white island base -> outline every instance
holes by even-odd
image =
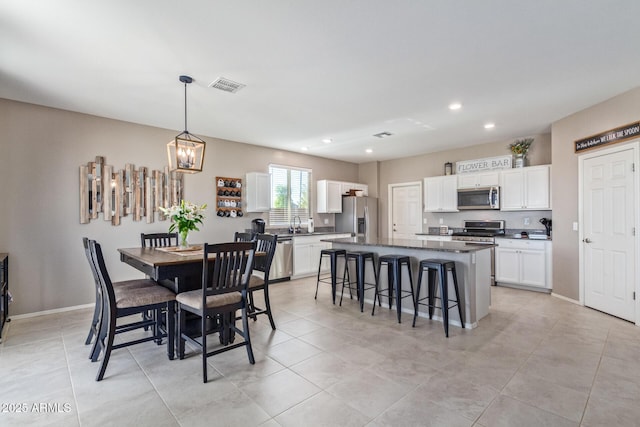
[[[332,247],[349,251],[367,251],[376,253],[376,263],[379,256],[390,254],[405,255],[411,257],[414,293],[417,288],[419,261],[426,259],[442,259],[455,261],[461,303],[464,308],[464,318],[465,328],[474,328],[478,326],[478,321],[489,313],[491,287],[490,282],[490,249],[494,245],[480,245],[470,243],[414,240],[382,239],[369,240],[354,237],[354,238],[324,240],[332,243]],[[403,322],[412,321],[414,306],[408,298],[402,301],[402,312],[412,315],[408,317],[403,316]],[[449,312],[449,325],[461,326],[457,308],[452,308]],[[422,316],[428,318],[428,307],[421,305],[418,309],[417,326]],[[403,268],[402,285],[403,290],[409,290],[410,282],[405,268]],[[386,290],[387,284],[386,268],[383,267],[380,282],[380,290]],[[427,275],[425,271],[419,299],[427,296]],[[365,299],[370,309],[374,299],[374,289],[365,292]],[[367,261],[365,281],[374,284],[374,278]],[[449,272],[449,299],[456,298],[450,273]],[[441,309],[435,309],[433,319],[442,321]],[[388,298],[382,298],[382,306],[388,308]],[[343,265],[338,265],[338,274],[343,271]],[[338,297],[341,290],[340,280],[337,289]]]

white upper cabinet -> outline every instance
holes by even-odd
[[[501,172],[501,210],[505,211],[524,210],[551,210],[550,185],[550,165],[543,165],[507,170]]]
[[[425,202],[424,209],[425,212],[457,212],[457,190],[458,184],[456,175],[449,175],[447,176],[441,176],[424,178],[424,198]]]
[[[368,196],[368,185],[364,184],[338,181],[324,180],[319,180],[317,183],[317,201],[316,205],[317,209],[317,213],[342,213],[342,196],[348,193],[351,189],[363,191],[364,196]]]
[[[342,213],[342,183],[338,181],[320,180],[317,183],[317,187],[316,191],[317,199],[316,207],[318,213]]]
[[[270,210],[270,173],[250,172],[246,174],[245,187],[244,191],[246,199],[246,212],[266,212]]]
[[[468,173],[455,175],[458,177],[458,188],[462,189],[465,188],[490,187],[500,185],[500,171],[489,171],[491,172]]]

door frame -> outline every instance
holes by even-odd
[[[640,138],[627,143],[616,145],[612,147],[597,150],[583,154],[578,156],[578,175],[579,181],[578,192],[579,228],[578,226],[579,262],[579,301],[582,306],[585,306],[584,262],[584,246],[582,242],[584,238],[584,204],[583,196],[584,186],[583,177],[585,160],[631,149],[633,153],[634,173],[633,171],[634,190],[634,206],[635,216],[634,220],[635,236],[635,264],[634,268],[635,274],[635,324],[640,327],[640,226],[640,195],[637,193],[640,188],[640,145]]]
[[[420,207],[419,217],[421,217],[424,209],[423,204],[423,194],[422,181],[413,181],[409,182],[388,184],[388,234],[389,238],[392,238],[393,234],[393,189],[397,187],[413,186],[417,185],[419,188],[419,197],[420,201],[418,206]]]

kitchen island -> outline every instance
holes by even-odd
[[[332,247],[349,251],[369,251],[376,254],[376,262],[379,255],[396,254],[410,256],[415,290],[417,286],[419,262],[424,259],[444,259],[454,261],[456,266],[461,303],[464,308],[465,328],[475,328],[478,324],[478,320],[489,314],[490,296],[490,288],[491,262],[489,249],[496,245],[490,244],[480,244],[456,241],[437,241],[406,239],[400,239],[352,237],[351,238],[323,239],[323,241],[332,243]],[[449,321],[450,325],[462,326],[456,309],[449,311]],[[413,305],[406,299],[402,307],[402,311],[413,315]],[[408,276],[403,269],[402,285],[403,289],[409,289],[410,284]],[[365,293],[365,301],[372,305],[375,295],[372,289]],[[418,313],[419,317],[428,317],[427,306],[421,306]],[[371,284],[375,281],[367,266],[365,281]],[[383,272],[380,288],[387,289],[386,276]],[[433,318],[441,321],[441,311],[436,308]],[[423,282],[420,298],[426,296],[427,286]],[[449,284],[449,295],[455,295],[451,278]],[[388,301],[383,297],[383,307],[388,305]],[[339,266],[338,272],[342,271],[343,266]],[[423,280],[428,279],[425,272]]]

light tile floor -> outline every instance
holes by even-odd
[[[504,288],[492,288],[492,311],[473,331],[451,327],[450,338],[445,339],[441,323],[421,318],[413,329],[410,314],[403,314],[403,324],[397,324],[394,312],[382,308],[372,318],[369,305],[361,314],[355,301],[347,299],[342,307],[331,305],[328,288],[322,287],[318,300],[314,300],[315,280],[303,279],[271,286],[277,331],[272,331],[265,316],[250,324],[256,364],[250,366],[243,348],[209,358],[209,384],[201,383],[201,357],[192,351],[187,359],[168,361],[165,347],[147,343],[114,351],[103,382],[93,381],[99,366],[88,361],[89,346],[84,345],[92,310],[83,310],[11,321],[5,330],[6,338],[0,346],[0,426],[79,426],[134,425],[173,426],[432,426],[636,426],[640,424],[640,328],[629,323],[544,294]]]

